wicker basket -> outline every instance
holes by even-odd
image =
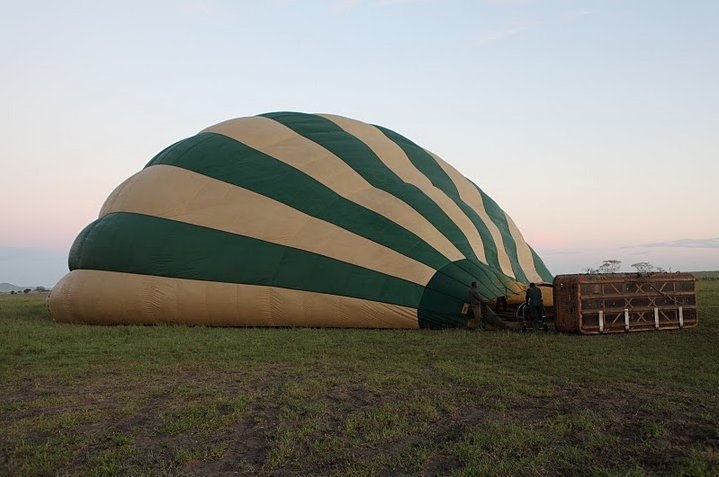
[[[694,275],[686,273],[658,273],[644,274],[619,273],[615,274],[561,275],[555,277],[553,289],[556,327],[559,331],[586,334],[615,333],[639,331],[677,329],[697,326],[698,320]]]

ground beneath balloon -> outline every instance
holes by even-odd
[[[551,333],[475,333],[463,331],[406,332],[402,331],[278,329],[231,329],[171,327],[80,327],[54,324],[43,315],[42,302],[25,297],[1,308],[0,361],[0,475],[494,475],[657,474],[716,475],[719,471],[719,351],[719,316],[710,308],[719,305],[719,282],[707,282],[699,328],[680,331],[597,337],[570,336]]]

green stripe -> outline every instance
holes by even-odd
[[[418,309],[423,327],[463,326],[465,319],[459,315],[471,282],[489,270],[487,265],[465,260],[448,265],[434,275],[427,287],[320,255],[226,232],[167,219],[126,212],[117,212],[105,216],[86,227],[77,238],[70,252],[70,270],[87,269],[196,280],[269,286],[358,298],[410,307]],[[505,294],[504,289],[483,289],[482,293],[488,298]]]
[[[291,129],[300,135],[320,145],[341,159],[373,186],[386,191],[403,201],[415,209],[451,241],[470,261],[479,262],[467,239],[458,226],[445,214],[443,210],[418,187],[404,182],[380,160],[366,144],[331,121],[319,116],[301,113],[281,112],[262,115],[276,121]],[[506,288],[501,273],[494,272],[489,268],[477,268],[470,273],[475,273],[475,279],[489,295],[496,295],[498,290]]]
[[[526,282],[526,276],[517,258],[516,245],[512,237],[503,212],[493,200],[474,184],[469,181],[477,190],[483,199],[485,210],[492,221],[498,228],[503,239],[505,251],[508,255],[511,267],[515,278],[507,277],[501,270],[498,253],[498,247],[484,221],[474,208],[462,200],[458,189],[451,179],[433,157],[423,149],[405,137],[380,126],[375,126],[403,150],[415,167],[431,181],[433,185],[441,190],[457,204],[475,226],[482,239],[489,265],[495,267],[494,273],[503,281],[503,287],[511,290],[516,289],[515,281]],[[510,278],[511,282],[507,282],[506,278]]]
[[[424,287],[411,282],[317,254],[218,230],[140,214],[119,212],[106,215],[91,224],[78,236],[70,252],[70,269],[90,269],[186,279],[270,286],[352,297],[418,308]]]
[[[540,276],[545,282],[549,283],[553,283],[553,276],[537,253],[530,247],[530,249],[532,256],[534,262],[535,268]]]
[[[164,164],[177,166],[257,192],[313,216],[337,225],[375,242],[386,246],[436,269],[440,269],[450,261],[414,234],[384,217],[343,198],[319,182],[286,164],[223,135],[212,133],[203,133],[175,144],[156,156],[148,165]],[[511,286],[504,283],[498,273],[490,273],[486,267],[465,271],[477,281],[489,297],[499,295],[498,291]],[[464,283],[466,277],[457,278]]]
[[[446,279],[446,277],[464,273],[463,265],[467,265],[467,259],[449,264],[435,274],[429,282],[424,293],[417,314],[420,328],[429,328],[462,327],[466,326],[466,318],[461,313],[464,303],[468,302],[468,293],[472,279],[465,280],[461,282]]]
[[[450,261],[415,235],[387,218],[345,199],[314,179],[286,164],[225,136],[213,133],[204,133],[177,143],[156,156],[147,166],[162,164],[177,166],[248,189],[286,204],[307,214],[330,222],[390,248],[436,269],[444,267]],[[497,288],[496,279],[485,273],[478,275],[476,279],[484,289],[493,290]]]
[[[282,162],[223,135],[212,133],[202,133],[177,143],[159,154],[148,163],[147,167],[159,164],[173,165],[202,174],[209,177],[242,187],[278,201],[312,216],[329,222],[387,247],[438,270],[450,261],[416,235],[390,220],[343,197],[309,176]]]
[[[455,184],[433,157],[423,149],[405,137],[381,126],[375,126],[403,150],[415,167],[429,179],[433,185],[447,194],[462,210],[474,224],[482,239],[489,264],[501,271],[498,254],[498,247],[487,226],[479,214],[469,205],[463,201]],[[502,237],[505,251],[509,257],[512,270],[516,280],[526,282],[526,276],[520,265],[517,257],[516,248],[503,212],[494,201],[473,183],[469,181],[479,192],[483,200],[485,210],[492,221],[498,228]]]
[[[505,289],[512,289],[515,285],[514,281],[510,278],[498,272],[487,265],[480,262],[476,258],[471,260],[467,259],[453,262],[456,266],[452,267],[444,267],[437,271],[435,275],[446,275],[445,279],[454,282],[465,287],[473,281],[477,281],[482,293],[488,298],[500,296],[505,296]]]
[[[436,187],[444,192],[462,211],[471,221],[474,225],[482,240],[487,263],[501,272],[501,268],[496,244],[488,228],[478,213],[461,199],[459,192],[454,183],[431,155],[411,141],[395,132],[379,126],[375,126],[390,140],[403,150],[412,164]]]
[[[493,199],[486,194],[473,182],[469,181],[471,185],[475,187],[479,194],[481,195],[485,210],[490,218],[495,224],[499,230],[503,240],[505,250],[510,259],[512,269],[517,280],[524,283],[529,283],[526,274],[519,262],[516,243],[510,231],[508,222],[504,212]]]
[[[404,182],[380,160],[366,144],[331,121],[320,116],[293,112],[279,112],[260,115],[274,120],[291,129],[300,135],[320,145],[341,159],[374,187],[381,189],[393,195],[409,205],[429,221],[442,233],[468,258],[477,258],[467,239],[460,229],[444,212],[441,208],[418,187]]]
[[[437,272],[430,280],[425,288],[418,312],[419,325],[423,328],[442,328],[454,326],[466,326],[466,317],[461,315],[462,306],[469,301],[468,294],[471,282],[475,280],[474,276],[480,275],[484,272],[491,274],[497,273],[486,264],[469,261],[465,259],[447,265]],[[486,299],[518,293],[521,289],[517,282],[504,276],[507,283],[507,288],[489,290],[480,288],[480,292]]]

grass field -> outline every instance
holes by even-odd
[[[56,324],[49,318],[41,295],[0,296],[0,475],[36,476],[47,475],[414,475],[719,475],[719,273],[698,273],[699,327],[685,330],[588,337],[547,333],[347,330],[333,329],[248,329],[154,326],[101,327]]]

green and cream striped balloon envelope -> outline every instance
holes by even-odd
[[[490,197],[442,159],[389,129],[334,115],[281,112],[225,121],[170,146],[151,160],[144,169],[117,187],[103,205],[99,218],[80,232],[69,254],[70,273],[57,284],[48,300],[51,313],[58,321],[84,323],[178,323],[235,326],[304,326],[402,328],[464,326],[462,311],[472,280],[487,299],[521,292],[527,282],[551,282],[550,273],[511,220]]]

